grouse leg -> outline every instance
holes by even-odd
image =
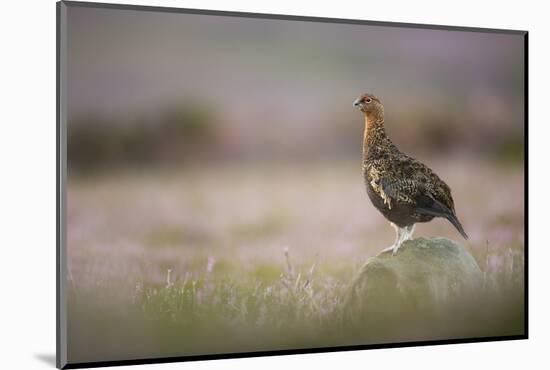
[[[414,231],[415,225],[409,225],[402,228],[398,226],[391,222],[391,226],[396,230],[396,238],[394,244],[389,247],[384,249],[381,253],[387,252],[388,251],[392,251],[392,255],[395,255],[403,242],[411,239]]]
[[[406,234],[403,240],[401,241],[410,240],[411,240],[414,232],[415,226],[415,224],[413,224],[405,227],[405,234]]]
[[[400,246],[401,240],[403,236],[403,231],[406,229],[398,227],[397,225],[390,221],[390,225],[395,229],[396,233],[396,238],[393,244],[385,249],[380,253],[384,253],[388,251],[392,251],[392,255],[396,253]]]

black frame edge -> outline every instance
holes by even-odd
[[[498,29],[479,27],[469,27],[438,25],[430,24],[413,23],[386,21],[378,21],[344,18],[335,18],[281,14],[262,13],[201,9],[155,6],[124,4],[119,4],[96,2],[89,2],[66,0],[60,1],[68,6],[107,9],[124,10],[143,11],[169,13],[191,14],[253,18],[298,21],[307,21],[312,22],[349,24],[379,26],[388,26],[400,28],[418,28],[436,30],[458,31],[465,32],[478,32],[522,35],[528,32],[526,30],[504,29]]]
[[[299,349],[251,352],[231,353],[200,355],[169,357],[142,359],[120,360],[93,362],[69,363],[62,369],[70,369],[121,366],[134,365],[140,365],[210,360],[233,359],[253,357],[265,357],[287,355],[309,354],[352,351],[363,350],[415,347],[439,345],[464,344],[528,339],[526,335],[513,335],[511,336],[474,338],[451,339],[414,342],[401,342],[382,344],[356,345],[350,346],[325,347],[306,349]]]
[[[524,200],[523,202],[524,226],[523,252],[524,256],[523,267],[524,273],[523,282],[525,291],[524,306],[524,320],[525,337],[529,338],[529,32],[525,32],[523,39],[524,55],[523,82],[524,86],[523,91],[525,99],[524,104],[524,113],[523,122],[525,129],[523,134],[525,142],[524,147],[524,151],[525,155],[523,160],[524,170],[524,185],[523,194]]]
[[[60,158],[60,116],[59,112],[60,102],[60,35],[60,29],[61,3],[57,1],[56,6],[56,196],[56,279],[56,368],[62,368],[65,364],[61,364],[60,351],[61,344],[60,321],[60,305],[61,305],[59,292],[60,288],[60,239],[59,241],[60,235],[59,231],[60,225],[59,202],[60,188],[60,184],[59,180],[60,174],[59,162]]]
[[[63,238],[64,226],[64,199],[65,183],[64,179],[66,166],[63,164],[66,159],[64,148],[66,136],[64,136],[65,128],[63,122],[66,116],[63,111],[65,107],[64,97],[63,93],[65,77],[65,73],[62,67],[66,67],[66,36],[67,29],[66,20],[67,4],[63,1],[56,2],[56,367],[60,369],[67,366],[67,340],[66,293],[66,274],[65,257],[65,238]]]

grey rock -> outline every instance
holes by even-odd
[[[389,250],[371,258],[364,264],[352,283],[345,299],[345,313],[352,318],[382,322],[390,322],[397,319],[401,321],[407,318],[417,320],[431,320],[435,317],[454,312],[460,312],[460,306],[472,307],[481,294],[483,277],[482,273],[474,258],[459,244],[446,238],[419,238],[404,242],[395,256]]]

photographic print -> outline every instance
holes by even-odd
[[[58,367],[71,367],[342,350],[396,346],[527,338],[526,236],[526,68],[527,32],[101,4],[61,1],[58,11]]]

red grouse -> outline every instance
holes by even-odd
[[[391,250],[396,253],[404,241],[412,238],[415,224],[421,222],[429,222],[435,217],[442,217],[451,222],[464,238],[469,239],[455,213],[454,204],[449,186],[442,180],[427,166],[403,153],[396,147],[386,135],[384,125],[384,107],[378,98],[370,94],[364,94],[354,101],[353,105],[358,108],[364,113],[365,125],[363,143],[363,174],[368,195],[373,204],[391,224],[396,230],[396,239],[393,245],[385,250]]]

